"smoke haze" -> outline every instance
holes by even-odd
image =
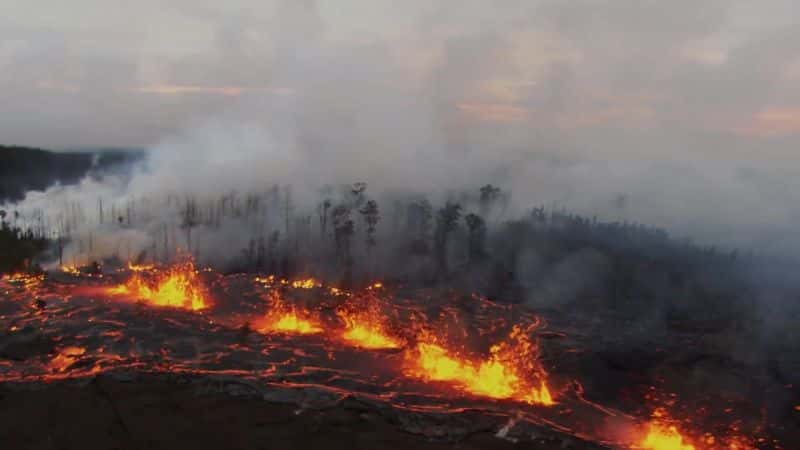
[[[13,112],[0,118],[0,132],[13,143],[62,148],[105,145],[149,147],[147,164],[127,180],[108,180],[31,196],[14,210],[46,210],[53,216],[73,201],[90,212],[101,198],[120,207],[130,200],[168,195],[261,192],[273,185],[292,184],[298,208],[312,211],[322,187],[365,180],[372,195],[401,191],[426,192],[441,201],[453,192],[492,183],[511,191],[513,215],[540,203],[610,220],[628,220],[657,225],[706,243],[783,254],[797,253],[796,219],[800,217],[796,141],[800,130],[798,36],[794,1],[768,1],[756,7],[745,1],[658,2],[578,1],[505,2],[498,6],[476,1],[403,2],[315,1],[264,1],[256,8],[228,1],[225,6],[192,2],[140,2],[132,11],[115,9],[104,2],[84,1],[65,6],[3,5],[0,90],[3,102]]]

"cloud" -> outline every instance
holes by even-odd
[[[543,129],[563,124],[566,129],[626,131],[629,125],[639,129],[645,121],[650,128],[685,139],[698,132],[715,132],[720,146],[741,137],[741,125],[780,98],[797,98],[796,85],[784,77],[796,61],[797,24],[785,20],[792,6],[782,1],[766,2],[756,10],[762,15],[757,27],[743,17],[754,15],[747,3],[716,0],[666,2],[601,0],[508,2],[496,6],[474,1],[404,2],[402,8],[385,1],[269,1],[253,7],[237,1],[215,6],[182,1],[144,2],[124,13],[95,0],[81,0],[75,8],[24,6],[5,16],[0,64],[5,69],[0,81],[5,103],[19,110],[25,119],[0,121],[0,130],[16,143],[60,147],[84,145],[151,145],[200,117],[209,117],[235,106],[240,95],[314,88],[303,83],[307,77],[323,78],[351,65],[384,66],[400,75],[394,84],[429,96],[437,103],[436,120],[452,134],[478,120]],[[60,116],[63,124],[51,132],[21,125],[50,120]],[[99,122],[112,123],[103,136],[85,133]],[[380,83],[385,72],[362,73],[364,83]],[[181,102],[151,94],[181,93]],[[93,105],[85,114],[73,114],[78,104]],[[753,148],[759,144],[758,132],[746,135]],[[74,9],[90,11],[77,25]],[[458,120],[466,105],[470,122]],[[631,106],[629,98],[652,99]],[[775,148],[772,153],[785,155],[789,148]],[[26,105],[47,102],[46,109]],[[217,100],[190,98],[217,95]],[[343,14],[358,9],[363,15]],[[371,55],[364,48],[380,49]]]

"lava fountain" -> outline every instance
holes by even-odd
[[[303,335],[320,333],[322,330],[321,321],[315,314],[310,311],[304,310],[293,304],[289,304],[285,303],[277,292],[271,291],[268,295],[268,300],[270,309],[266,316],[254,322],[255,329],[263,333],[273,333],[296,334]]]
[[[146,270],[132,270],[135,274],[125,283],[107,289],[108,294],[115,296],[121,296],[143,301],[151,305],[186,309],[196,311],[205,309],[210,306],[210,302],[192,260],[188,259],[184,262],[171,267],[162,272],[158,270],[152,270],[152,275],[148,277],[142,274]]]
[[[347,344],[364,349],[396,349],[404,346],[401,340],[390,335],[387,331],[386,315],[381,309],[377,298],[370,296],[362,298],[360,302],[347,304],[337,310],[337,314],[344,323],[345,327],[341,337]]]
[[[547,374],[538,362],[538,347],[529,338],[530,329],[515,325],[506,341],[491,346],[488,358],[481,360],[460,356],[457,352],[451,351],[438,343],[439,339],[425,332],[419,339],[416,348],[409,352],[407,374],[428,381],[448,382],[471,394],[499,399],[509,399],[537,405],[551,406],[556,403],[547,385]]]
[[[735,433],[725,436],[716,436],[711,433],[698,434],[679,429],[677,420],[672,418],[665,408],[659,407],[654,410],[650,421],[645,424],[641,431],[634,436],[632,448],[644,450],[755,450],[751,440]]]

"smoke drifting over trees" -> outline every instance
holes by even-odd
[[[759,6],[756,23],[750,2],[708,0],[697,2],[639,3],[535,1],[491,5],[484,2],[440,2],[269,1],[247,10],[235,1],[215,6],[145,1],[125,14],[100,2],[82,0],[83,7],[49,5],[47,33],[39,27],[40,6],[17,7],[4,16],[17,26],[3,27],[12,42],[0,55],[7,76],[0,79],[7,104],[16,111],[0,123],[4,136],[17,142],[61,147],[115,144],[153,148],[149,171],[131,181],[130,192],[136,196],[162,192],[218,195],[222,192],[257,192],[272,185],[294,185],[293,201],[299,204],[314,197],[321,186],[366,181],[373,195],[390,191],[428,193],[435,204],[446,199],[448,190],[465,191],[490,183],[514,194],[490,211],[475,210],[489,223],[541,204],[611,221],[626,220],[652,224],[714,244],[797,254],[798,178],[795,161],[796,46],[793,2],[773,1]],[[70,33],[74,10],[93,10],[93,17],[81,17],[90,39]],[[392,203],[380,205],[386,219],[392,216]],[[358,17],[340,12],[358,9]]]

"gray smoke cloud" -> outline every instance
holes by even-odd
[[[298,209],[312,211],[324,185],[366,181],[372,194],[400,191],[428,192],[441,201],[452,191],[493,183],[513,191],[512,214],[543,203],[610,220],[631,220],[658,225],[703,242],[795,254],[800,200],[795,145],[800,131],[798,29],[796,2],[694,1],[507,1],[499,5],[476,1],[281,1],[262,2],[256,7],[228,1],[224,6],[185,1],[143,2],[124,12],[103,2],[85,0],[65,6],[18,5],[0,4],[0,98],[10,113],[0,118],[0,133],[14,143],[63,148],[96,145],[143,146],[151,150],[147,163],[128,180],[109,179],[35,194],[8,209],[41,210],[56,218],[72,203],[92,212],[100,198],[119,207],[145,198],[155,205],[169,195],[216,196],[226,192],[261,192],[276,184],[292,184]],[[152,236],[165,220],[161,217],[140,228],[142,237]],[[148,240],[129,238],[143,246]]]

